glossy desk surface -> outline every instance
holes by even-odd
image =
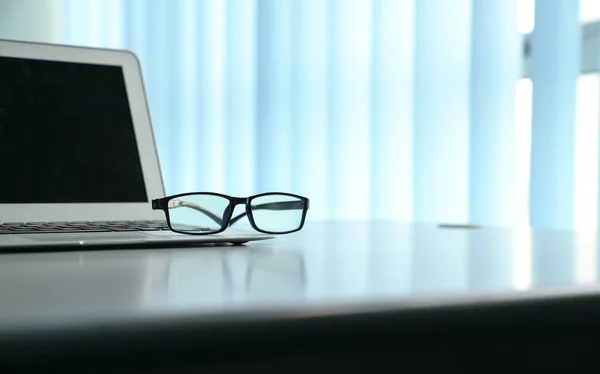
[[[169,332],[185,328],[235,325],[239,327],[252,322],[317,320],[321,318],[410,311],[421,313],[446,307],[494,305],[496,309],[509,304],[522,302],[596,297],[599,259],[596,234],[540,230],[493,228],[471,229],[443,229],[434,225],[385,222],[363,223],[309,223],[301,232],[243,246],[210,246],[198,248],[123,249],[12,254],[0,254],[0,355],[16,342],[30,348],[63,337],[62,332],[74,331],[92,339],[122,328],[137,336],[141,330],[127,330],[134,326],[170,325]],[[212,338],[220,332],[216,328],[209,334]],[[74,333],[65,339],[76,342]],[[199,340],[203,334],[199,331],[194,337]]]

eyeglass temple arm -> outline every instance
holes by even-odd
[[[223,226],[223,221],[220,217],[196,204],[186,201],[174,199],[168,200],[168,204],[167,209],[185,207],[195,210],[204,214],[210,218],[220,226]],[[153,200],[152,205],[153,209],[158,210],[156,209],[164,210],[165,208],[164,203],[161,199]]]
[[[304,209],[304,201],[286,201],[284,202],[276,202],[260,204],[256,205],[252,205],[252,210],[287,210],[300,209]],[[233,225],[233,224],[247,215],[248,213],[244,212],[231,219],[229,226]]]

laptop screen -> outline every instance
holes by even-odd
[[[122,68],[117,66],[0,57],[0,203],[97,203],[142,202],[148,201],[134,130]]]

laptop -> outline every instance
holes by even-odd
[[[208,235],[190,235],[174,233],[167,228],[164,212],[151,209],[151,199],[166,196],[139,62],[133,53],[126,51],[0,40],[0,250],[8,248],[128,245],[169,245],[227,243],[236,244],[273,237],[255,231],[231,228],[220,234]]]

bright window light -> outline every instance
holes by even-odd
[[[598,139],[599,109],[598,104],[600,100],[600,76],[596,74],[588,74],[579,76],[577,83],[576,110],[575,144],[574,207],[574,226],[577,231],[595,231],[598,224]],[[579,233],[576,237],[574,273],[576,282],[580,284],[595,283],[597,276],[597,267],[596,238],[595,234]]]
[[[105,29],[104,46],[111,48],[123,48],[123,38],[124,32],[123,23],[123,12],[124,8],[123,4],[123,0],[105,0],[104,5],[105,9],[104,14]]]
[[[531,232],[528,227],[530,222],[529,213],[530,163],[531,147],[532,107],[532,80],[524,78],[519,80],[516,85],[515,136],[514,173],[515,183],[515,218],[513,235],[512,280],[513,287],[517,290],[526,290],[531,287],[532,279],[532,255]]]
[[[523,34],[527,34],[532,32],[534,28],[535,18],[535,0],[519,0],[518,7],[518,29],[519,33]],[[598,0],[591,0],[596,1]]]
[[[514,289],[521,291],[529,289],[532,283],[532,249],[531,230],[523,227],[518,227],[513,230],[513,242],[512,265],[512,285]]]
[[[92,0],[88,2],[88,17],[89,42],[91,46],[98,47],[104,47],[104,32],[102,24],[104,13],[103,5],[100,0]]]
[[[598,222],[597,216],[598,188],[598,135],[599,113],[598,109],[600,80],[598,74],[587,74],[579,76],[577,83],[575,139],[574,192],[574,227],[578,230],[596,230]]]
[[[598,256],[596,251],[597,243],[596,233],[592,232],[580,232],[575,236],[574,263],[574,274],[576,283],[581,284],[594,284],[597,280],[597,260]]]
[[[529,225],[529,197],[530,175],[531,135],[532,107],[532,83],[530,79],[520,79],[517,84],[516,89],[516,110],[515,133],[515,163],[514,167],[515,173],[515,226],[525,227]]]
[[[580,0],[580,20],[584,23],[589,22],[596,21],[600,20],[600,0]]]

